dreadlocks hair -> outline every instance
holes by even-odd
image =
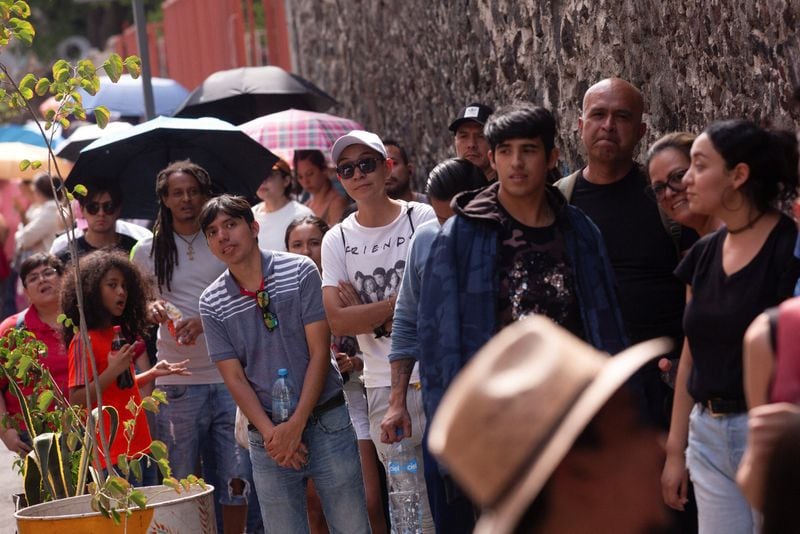
[[[165,285],[169,292],[171,288],[171,281],[174,268],[179,263],[177,249],[174,236],[173,220],[171,212],[163,203],[168,193],[169,178],[173,173],[183,172],[194,177],[206,199],[213,197],[212,183],[208,172],[200,166],[187,159],[173,162],[159,172],[156,182],[156,194],[159,200],[159,209],[153,229],[153,245],[150,252],[150,257],[154,259],[154,268],[159,290]]]
[[[146,304],[151,296],[150,285],[135,264],[132,263],[124,252],[111,248],[104,248],[85,255],[73,262],[79,262],[81,278],[81,286],[84,302],[84,314],[87,329],[95,329],[117,324],[121,327],[123,335],[128,339],[133,339],[143,334],[149,325],[146,315]],[[109,324],[109,312],[103,304],[101,282],[104,276],[112,269],[117,269],[123,275],[127,292],[126,306],[121,317],[113,318]],[[74,272],[74,266],[70,266],[67,274],[64,278],[61,294],[61,306],[64,314],[77,326],[80,322],[77,300],[77,290]],[[63,327],[64,344],[68,347],[74,335],[72,327]]]

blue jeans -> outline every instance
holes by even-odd
[[[310,417],[303,432],[302,439],[308,450],[308,462],[302,469],[295,470],[277,465],[264,448],[263,435],[254,429],[249,432],[250,454],[254,477],[266,533],[287,533],[300,534],[309,532],[306,507],[306,479],[312,479],[318,493],[331,534],[343,533],[354,534],[370,532],[359,454],[356,438],[346,405],[340,405],[317,416]]]
[[[168,404],[161,405],[158,417],[158,436],[168,447],[172,475],[180,480],[191,474],[201,475],[197,468],[203,447],[211,446],[215,454],[215,480],[228,487],[227,491],[218,486],[216,493],[220,505],[243,505],[247,503],[249,490],[252,483],[252,470],[247,452],[236,443],[234,438],[235,402],[223,383],[195,385],[162,385],[157,387],[167,395]],[[246,485],[242,495],[233,495],[229,484],[232,479],[242,479]]]
[[[743,496],[736,483],[736,473],[746,446],[747,432],[747,413],[714,417],[699,404],[695,404],[690,416],[687,455],[687,463],[697,502],[699,534],[735,533],[750,534],[758,531],[759,518]]]

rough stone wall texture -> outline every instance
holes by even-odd
[[[594,81],[614,75],[627,79],[643,90],[649,129],[641,150],[663,133],[679,129],[699,131],[713,119],[736,117],[766,120],[778,126],[796,128],[800,120],[800,111],[792,104],[793,88],[800,86],[800,36],[796,29],[800,15],[800,0],[705,0],[288,0],[298,72],[333,94],[341,104],[331,112],[351,117],[377,133],[406,142],[423,172],[452,153],[452,138],[446,128],[459,108],[474,98],[496,106],[525,99],[553,110],[560,124],[559,142],[564,170],[578,167],[583,159],[576,127],[583,93]]]

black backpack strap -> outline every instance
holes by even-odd
[[[406,214],[411,228],[411,236],[413,236],[415,232],[415,229],[412,217],[413,206],[411,206],[407,204]]]

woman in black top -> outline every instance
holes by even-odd
[[[719,218],[726,226],[696,242],[674,273],[688,285],[684,325],[686,336],[678,371],[662,486],[665,502],[671,507],[681,510],[686,501],[687,465],[694,484],[700,533],[725,533],[753,532],[755,523],[750,507],[736,485],[735,474],[745,446],[747,421],[742,374],[742,341],[747,326],[764,310],[790,297],[800,270],[800,262],[792,256],[797,230],[793,222],[774,207],[775,201],[794,199],[798,183],[796,142],[793,134],[768,132],[747,121],[725,121],[712,124],[693,142],[690,167],[683,179],[691,211]]]

